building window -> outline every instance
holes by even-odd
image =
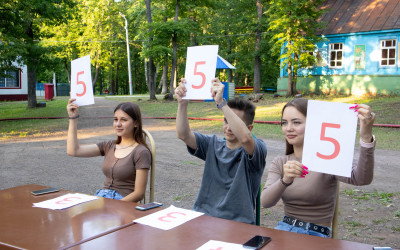
[[[6,74],[10,77],[0,77],[0,88],[20,88],[20,71],[18,70],[16,71],[6,71]]]
[[[380,47],[381,51],[381,55],[380,66],[394,66],[396,65],[395,60],[396,62],[396,40],[394,39],[391,39],[387,40],[381,40]]]
[[[330,54],[329,63],[329,67],[332,68],[342,68],[343,66],[343,43],[330,43],[329,46],[329,56]]]
[[[299,67],[309,68],[314,66],[314,52],[305,50],[302,50],[299,57],[300,64],[301,66]]]

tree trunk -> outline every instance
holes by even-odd
[[[102,94],[103,92],[103,79],[101,71],[101,68],[99,68],[99,93]]]
[[[261,91],[261,55],[260,57],[261,51],[261,27],[262,9],[262,5],[261,0],[257,0],[256,4],[257,8],[257,16],[258,26],[256,30],[255,45],[255,51],[254,72],[254,86],[253,92],[256,93],[260,93]]]
[[[144,59],[144,66],[145,76],[145,80],[147,88],[149,88],[149,84],[148,73],[148,61],[145,57]]]
[[[155,86],[157,85],[156,82],[157,84],[158,75],[160,66],[159,68],[159,64],[157,64],[155,69],[154,78]]]
[[[174,90],[175,74],[177,66],[177,46],[178,48],[177,39],[177,35],[178,34],[174,33],[172,39],[173,46],[172,65],[171,75],[170,86],[170,94],[174,95]],[[178,21],[179,9],[180,4],[180,0],[177,0],[176,3],[176,8],[174,20],[176,22]]]
[[[94,77],[92,80],[92,82],[93,88],[96,84],[96,82],[98,77],[100,66],[98,61],[96,64],[96,69]]]
[[[26,25],[25,33],[28,37],[27,42],[32,44],[31,47],[28,52],[30,55],[30,59],[29,59],[27,64],[28,72],[28,108],[36,108],[37,101],[36,96],[36,81],[35,70],[35,66],[33,62],[35,58],[35,57],[32,50],[33,44],[33,38],[34,38],[32,26],[32,22],[27,22]]]
[[[66,60],[64,63],[65,72],[66,71],[69,84],[71,84],[71,78],[70,71],[68,67],[68,63]]]
[[[167,82],[168,72],[168,55],[166,55],[165,63],[164,64],[163,69],[162,82],[161,80],[162,84],[162,89],[161,94],[167,94],[168,90]]]
[[[293,67],[293,71],[292,88],[292,94],[295,95],[297,94],[297,88],[296,90],[297,80],[297,76],[299,61],[299,57],[297,53],[294,54],[295,61],[295,65]]]
[[[119,66],[118,62],[116,66],[115,77],[115,81],[114,79],[115,85],[115,91],[116,93],[114,94],[118,95],[119,94],[119,90],[118,77]]]
[[[110,64],[111,64],[109,75],[109,79],[110,87],[109,93],[115,95],[114,80],[113,76],[114,62],[113,55],[111,51],[110,56],[111,60]]]
[[[155,90],[156,86],[155,79],[154,80],[155,72],[155,65],[152,56],[150,56],[149,59],[148,78],[148,84],[150,96],[150,100],[156,100]],[[152,22],[151,9],[151,0],[146,0],[146,13],[148,24],[151,24]],[[150,36],[149,39],[149,47],[151,46],[153,39],[154,38]],[[151,34],[152,30],[151,26],[149,29],[149,33]]]
[[[190,42],[191,46],[198,46],[197,37],[196,33],[194,31],[192,34],[191,32],[190,38]],[[194,15],[190,17],[193,23],[196,23],[197,22],[196,17],[196,15],[195,17]],[[191,12],[194,12],[192,8]]]
[[[292,64],[289,60],[287,67],[289,68],[287,68],[288,72],[288,84],[287,93],[287,97],[293,96],[293,92],[292,79]]]
[[[37,103],[36,94],[36,81],[35,70],[28,66],[28,108],[36,108]]]
[[[230,37],[229,37],[227,32],[225,32],[226,37],[227,41],[227,54],[230,55],[232,50],[231,49],[231,44]],[[228,82],[233,82],[233,73],[232,69],[228,69],[227,73],[228,75]]]

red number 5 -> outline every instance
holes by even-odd
[[[330,155],[323,155],[317,152],[316,155],[322,159],[329,160],[336,158],[340,152],[340,145],[338,141],[333,138],[329,137],[326,137],[325,134],[326,127],[335,128],[340,128],[340,124],[324,123],[322,123],[320,140],[323,141],[328,141],[334,144],[335,149],[333,153]]]
[[[201,62],[196,62],[195,65],[194,71],[194,75],[198,75],[202,77],[202,82],[201,84],[197,86],[193,85],[191,86],[195,89],[199,89],[203,87],[205,83],[206,79],[206,78],[205,74],[201,72],[197,72],[197,66],[199,65],[206,64],[206,62],[204,61],[199,61]]]
[[[80,96],[84,96],[86,93],[86,87],[85,82],[81,81],[79,81],[79,75],[85,74],[84,73],[84,71],[80,71],[82,72],[78,72],[77,75],[77,84],[82,84],[83,86],[83,92],[79,94],[80,93],[75,94],[80,97]]]

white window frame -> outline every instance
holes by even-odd
[[[343,46],[344,48],[344,43],[338,42],[336,43],[329,43],[329,58],[328,67],[331,68],[343,68],[344,57],[344,53]],[[340,52],[341,54],[341,60],[337,59],[337,56]],[[336,53],[335,54],[335,59],[332,59],[332,52]],[[335,45],[339,45],[339,49],[335,49]],[[339,67],[338,64],[340,61],[341,65]],[[334,64],[332,67],[331,63],[334,62]]]
[[[379,66],[382,67],[396,67],[396,63],[397,47],[397,39],[383,39],[381,40],[380,41],[380,55]],[[394,58],[390,58],[389,56],[390,54],[389,50],[394,50]],[[386,58],[384,58],[382,57],[384,49],[388,51],[386,53],[388,57]],[[392,59],[394,63],[393,64],[389,64],[389,60],[390,62]],[[391,41],[391,45],[388,45],[387,42]],[[383,64],[384,60],[387,64]]]
[[[8,77],[0,77],[0,80],[5,83],[3,84],[6,86],[0,86],[0,89],[16,89],[21,88],[21,78],[20,69],[18,69],[14,71],[6,71],[6,73],[16,72],[17,79],[12,78]],[[19,85],[15,86],[14,84],[11,86],[7,86],[7,81],[13,81],[11,82],[17,81],[17,84]]]

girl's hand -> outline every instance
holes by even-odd
[[[297,161],[287,161],[283,166],[283,170],[284,172],[282,180],[286,183],[292,183],[294,179],[299,177],[304,178],[309,172],[308,173],[308,168],[301,163]]]
[[[365,104],[357,104],[354,106],[349,108],[355,110],[355,112],[358,112],[358,117],[360,121],[360,138],[361,138],[363,142],[368,143],[372,142],[372,137],[373,139],[372,133],[372,129],[375,117],[376,116],[374,112],[372,112],[371,107]]]

